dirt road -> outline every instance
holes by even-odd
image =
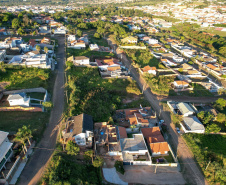
[[[59,40],[58,41],[58,49],[57,58],[61,58],[58,61],[58,67],[57,74],[55,82],[52,101],[54,106],[51,112],[49,123],[40,142],[37,146],[40,149],[35,149],[34,152],[29,161],[25,167],[20,177],[19,183],[17,184],[22,185],[33,185],[37,184],[40,180],[43,174],[44,170],[48,163],[55,148],[58,130],[58,126],[57,126],[61,121],[63,111],[64,103],[64,71],[65,49],[65,42],[64,37],[55,38]]]
[[[151,105],[153,109],[154,109],[161,119],[165,120],[165,122],[169,127],[169,134],[177,151],[178,156],[182,159],[184,176],[185,180],[190,184],[194,184],[203,185],[208,184],[204,177],[204,176],[195,162],[193,158],[193,155],[183,139],[175,130],[175,127],[173,123],[171,123],[171,119],[168,113],[162,110],[162,108],[158,99],[156,99],[156,96],[152,94],[150,88],[143,78],[131,65],[131,61],[127,58],[125,54],[121,53],[120,52],[120,51],[114,43],[113,45],[111,41],[109,38],[108,42],[114,49],[116,52],[119,58],[121,58],[124,64],[127,68],[131,69],[130,72],[132,76],[136,81],[141,89],[144,89],[143,92],[145,96]]]

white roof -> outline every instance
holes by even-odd
[[[204,126],[203,125],[198,119],[196,116],[192,116],[194,117],[185,117],[183,118],[184,122],[190,129],[191,130],[205,130]]]
[[[180,103],[178,103],[177,106],[180,111],[183,115],[190,112],[194,113],[194,111],[191,106],[186,103],[182,102]]]
[[[9,133],[8,132],[0,131],[0,147],[3,142],[7,137]],[[1,151],[1,150],[0,149],[0,151]]]
[[[0,161],[2,161],[2,160],[11,147],[13,143],[12,143],[7,140],[6,142],[5,140],[7,137],[9,133],[7,132],[0,131]]]

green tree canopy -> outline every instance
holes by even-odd
[[[102,157],[98,156],[94,159],[93,164],[93,166],[97,168],[102,166],[104,161]]]
[[[12,20],[12,28],[16,29],[20,27],[20,23],[19,19],[15,18]]]
[[[66,143],[66,148],[67,154],[73,155],[77,155],[79,153],[80,149],[74,142],[70,140],[71,141],[68,141],[67,145]]]
[[[221,128],[216,124],[214,123],[210,124],[206,127],[206,133],[216,133],[220,132]]]

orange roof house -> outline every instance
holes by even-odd
[[[159,154],[163,155],[168,153],[169,149],[168,144],[167,142],[160,142],[158,143],[151,143],[150,146],[152,153],[153,154]]]
[[[164,155],[168,155],[169,149],[168,144],[164,139],[159,128],[160,127],[154,127],[150,128],[141,128],[141,131],[144,137],[149,145],[152,152],[152,156]]]

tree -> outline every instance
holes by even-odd
[[[216,100],[215,104],[216,108],[220,109],[218,110],[223,110],[224,108],[225,106],[226,108],[226,100],[222,98],[218,98],[220,99]]]
[[[28,127],[24,125],[23,127],[18,129],[18,131],[15,136],[16,136],[14,140],[18,142],[22,143],[24,152],[25,153],[27,152],[26,143],[27,140],[29,143],[29,145],[31,145],[30,138],[32,138],[32,132],[29,127],[31,126],[28,126]]]
[[[93,164],[93,166],[97,168],[102,166],[104,161],[102,157],[98,156],[94,159]]]
[[[48,48],[46,47],[44,47],[44,52],[47,53],[48,53]]]
[[[67,145],[66,143],[66,148],[67,154],[73,155],[77,155],[79,153],[80,149],[74,142],[70,140],[71,141],[68,141]]]
[[[45,108],[48,110],[50,110],[53,106],[52,102],[50,101],[44,101],[46,102],[42,102],[42,104],[44,107]]]
[[[40,54],[41,47],[38,45],[36,45],[36,49]]]
[[[222,113],[218,113],[220,114],[217,114],[217,122],[222,123],[226,123],[226,115]]]
[[[183,73],[183,69],[181,68],[179,68],[178,71],[179,73]]]
[[[221,129],[217,124],[213,123],[209,125],[206,127],[206,133],[216,133],[220,132]]]
[[[131,125],[130,127],[133,132],[135,127],[136,129],[136,125]]]
[[[16,29],[20,27],[20,23],[19,19],[15,18],[12,20],[12,28]]]
[[[36,35],[36,31],[33,31],[32,34],[34,37]]]
[[[76,32],[77,36],[80,37],[81,37],[83,33],[82,32],[79,28]]]
[[[91,158],[93,164],[93,157],[94,155],[93,150],[89,150],[85,152],[85,155],[84,155],[87,160],[90,160]]]
[[[17,32],[19,36],[20,35],[23,35],[25,33],[23,29],[20,27]]]
[[[100,34],[96,32],[94,35],[95,38],[100,39],[101,37],[101,35]]]
[[[66,66],[70,68],[74,65],[73,62],[69,61],[66,61]]]
[[[0,72],[1,72],[5,73],[6,71],[4,63],[0,63]]]

